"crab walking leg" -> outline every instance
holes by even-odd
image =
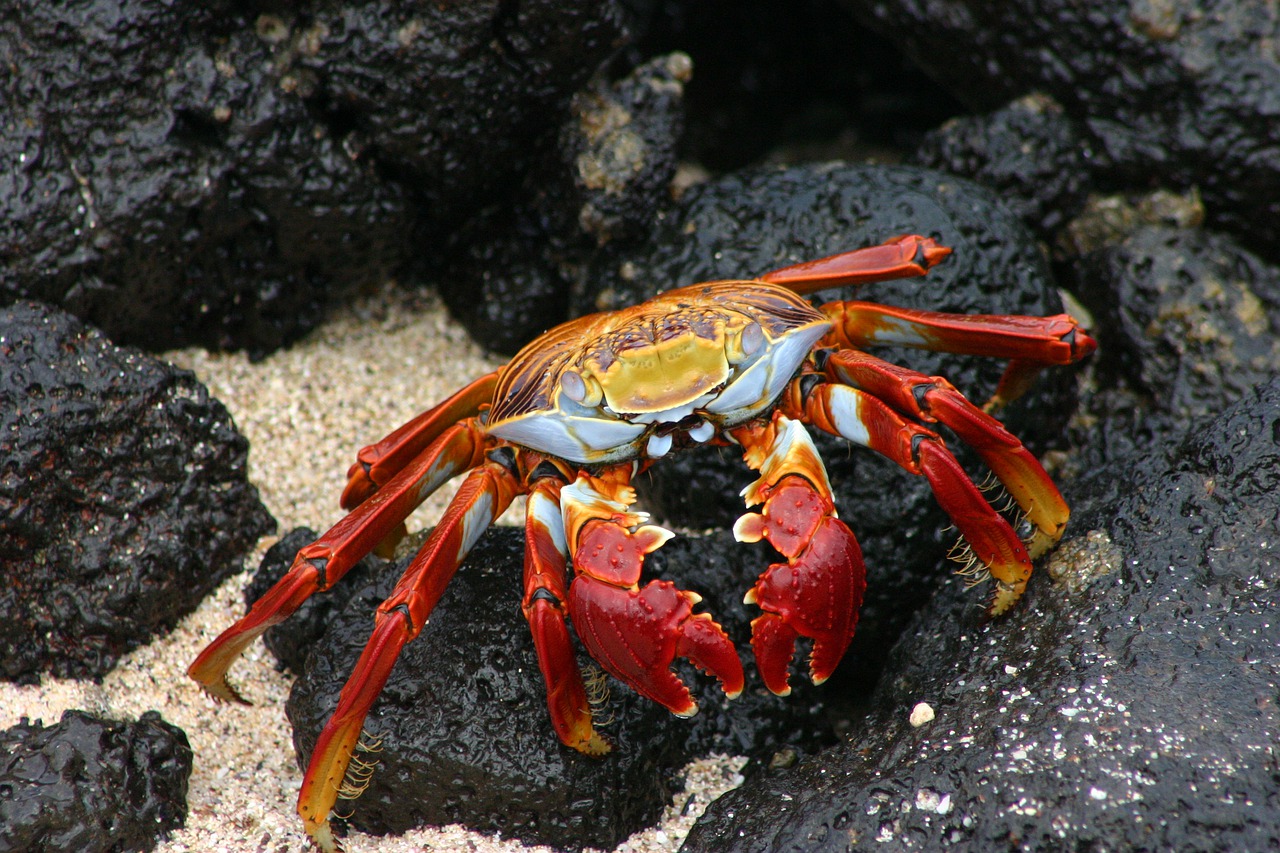
[[[863,390],[907,415],[929,421],[938,421],[949,427],[967,444],[975,449],[1014,499],[1034,529],[1027,544],[1031,559],[1038,558],[1061,539],[1070,511],[1052,480],[1029,450],[997,420],[976,407],[944,378],[927,376],[892,364],[858,350],[843,350],[832,355],[825,366],[828,376],[837,381]]]
[[[742,663],[731,640],[708,613],[692,614],[692,608],[702,600],[697,594],[676,588],[670,581],[655,580],[640,588],[639,581],[645,555],[657,549],[674,534],[660,527],[646,524],[647,514],[628,511],[636,496],[630,485],[631,466],[627,464],[607,469],[598,476],[584,473],[560,491],[568,551],[576,574],[569,589],[570,614],[580,639],[593,658],[610,673],[679,716],[691,716],[699,710],[686,685],[669,668],[678,654],[721,681],[725,694],[734,699],[744,687]]]
[[[1044,366],[1072,364],[1097,349],[1097,342],[1068,314],[1046,317],[1007,315],[972,315],[941,313],[854,301],[836,301],[821,307],[834,324],[826,340],[839,347],[860,349],[879,344],[891,344],[931,350],[1008,359],[1008,364],[995,392],[984,408],[994,410],[1016,399],[1027,391]]]
[[[748,543],[766,539],[787,561],[769,566],[746,596],[746,603],[758,605],[764,612],[752,622],[752,646],[764,684],[777,695],[789,694],[789,669],[799,635],[814,639],[809,661],[810,677],[818,685],[827,679],[839,663],[852,640],[866,584],[864,566],[859,545],[850,529],[837,518],[827,475],[811,439],[801,422],[776,413],[772,420],[752,422],[731,430],[732,437],[743,446],[745,462],[762,476],[742,491],[747,507],[762,505],[761,512],[741,515],[734,528],[735,538]]]
[[[248,704],[226,678],[227,671],[248,645],[269,628],[288,618],[311,594],[331,588],[390,531],[398,527],[417,506],[446,481],[480,463],[485,442],[478,425],[470,419],[445,430],[430,447],[396,475],[379,491],[312,543],[300,549],[287,573],[253,605],[248,613],[224,631],[198,655],[187,673],[213,697]]]
[[[323,851],[338,850],[327,817],[334,805],[360,735],[366,715],[385,684],[403,646],[418,635],[455,572],[482,533],[502,514],[522,487],[512,468],[499,461],[490,461],[469,473],[442,517],[389,596],[377,609],[372,634],[339,696],[337,707],[318,737],[299,793],[298,810],[308,834]]]
[[[803,399],[803,417],[807,423],[879,452],[909,472],[926,477],[938,501],[976,557],[995,580],[996,589],[988,610],[993,616],[1004,612],[1021,596],[1032,569],[1028,550],[1007,521],[990,506],[937,434],[911,422],[874,397],[856,388],[834,384],[817,384]],[[790,395],[787,408],[794,408],[795,395]]]
[[[439,404],[417,415],[377,442],[361,449],[347,473],[348,481],[340,500],[341,507],[348,510],[355,508],[386,483],[444,431],[455,423],[479,414],[482,406],[490,400],[497,385],[498,372],[496,370],[475,380]]]
[[[935,240],[917,235],[903,235],[877,245],[835,255],[774,270],[761,276],[761,280],[782,285],[801,295],[832,287],[861,284],[923,275],[951,253],[952,249],[938,244]]]
[[[557,475],[535,479],[528,496],[526,515],[523,612],[529,624],[547,692],[548,709],[554,728],[563,743],[588,755],[604,755],[611,746],[594,728],[590,706],[568,631],[566,608],[568,593],[566,577],[567,550],[560,495],[563,482]]]

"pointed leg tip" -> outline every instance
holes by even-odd
[[[342,853],[343,848],[334,835],[327,819],[321,823],[307,826],[306,830],[312,847],[324,853]]]
[[[601,757],[612,751],[612,744],[602,736],[594,732],[588,742],[579,747],[579,751],[594,757]]]
[[[1025,588],[1025,583],[1012,585],[997,581],[995,585],[995,590],[987,608],[987,616],[992,617],[998,617],[1007,612],[1021,597]]]
[[[224,702],[248,706],[253,706],[252,702],[245,698],[224,676],[217,681],[207,682],[195,678],[203,693],[215,701],[220,703]]]

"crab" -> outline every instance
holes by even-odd
[[[218,700],[245,701],[227,679],[228,668],[255,638],[293,613],[311,594],[329,589],[373,549],[386,554],[403,535],[408,514],[447,480],[466,474],[447,509],[376,614],[371,636],[315,746],[299,793],[298,810],[312,842],[325,851],[339,849],[328,818],[353,765],[365,718],[404,646],[419,633],[468,550],[519,494],[527,496],[522,607],[545,681],[550,722],[562,743],[588,755],[603,755],[611,745],[596,729],[568,627],[603,670],[681,717],[698,711],[690,689],[670,668],[678,655],[712,676],[731,699],[744,689],[744,667],[733,642],[692,592],[664,579],[642,580],[644,559],[673,535],[634,509],[633,477],[669,454],[694,445],[736,445],[759,477],[742,491],[748,510],[733,527],[739,542],[767,541],[782,558],[764,570],[744,600],[761,611],[752,623],[751,645],[763,684],[785,696],[798,639],[809,640],[808,675],[817,684],[831,676],[853,637],[866,582],[859,542],[838,514],[827,474],[809,434],[810,426],[874,450],[927,481],[962,538],[969,563],[993,581],[988,613],[1003,614],[1022,596],[1035,559],[1060,540],[1070,510],[1037,459],[990,414],[1025,391],[1041,367],[1074,363],[1096,349],[1095,341],[1067,314],[1048,317],[944,314],[849,300],[815,306],[803,296],[823,288],[923,275],[952,251],[931,238],[908,234],[877,245],[775,270],[752,280],[717,281],[670,290],[634,307],[577,318],[552,329],[526,346],[504,367],[479,378],[359,453],[340,501],[349,514],[297,555],[289,571],[241,618],[200,653],[188,673]],[[891,364],[865,351],[881,343],[1006,359],[1009,363],[986,406],[974,405],[947,381]],[[1018,507],[1021,536],[969,478],[932,425],[939,423],[976,451]]]

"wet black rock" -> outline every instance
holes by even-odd
[[[1196,418],[1221,411],[1251,388],[1280,373],[1280,269],[1244,249],[1228,236],[1203,230],[1151,225],[1135,227],[1124,239],[1095,248],[1071,263],[1072,287],[1096,318],[1100,340],[1095,388],[1083,401],[1084,417],[1072,427],[1081,450],[1073,462],[1087,472],[1132,454],[1162,454]]]
[[[947,589],[921,614],[896,650],[870,714],[848,744],[802,764],[796,771],[758,778],[714,803],[686,840],[685,851],[842,850],[865,845],[887,850],[1099,849],[1266,850],[1280,831],[1274,740],[1280,724],[1276,695],[1280,663],[1274,632],[1280,580],[1276,519],[1280,511],[1280,381],[1271,378],[1224,412],[1194,428],[1167,462],[1155,457],[1100,473],[1068,495],[1076,509],[1067,538],[1032,583],[1026,599],[1004,618],[984,622],[970,602]],[[916,729],[906,719],[914,704],[930,703],[937,718]]]
[[[897,44],[935,79],[973,110],[992,110],[1012,99],[1040,90],[1054,99],[1084,128],[1100,158],[1102,174],[1119,184],[1200,187],[1211,224],[1239,235],[1250,249],[1274,260],[1280,255],[1280,137],[1275,131],[1280,110],[1280,59],[1269,48],[1280,29],[1280,9],[1247,0],[1214,3],[1211,12],[1197,2],[1118,4],[1106,0],[990,3],[983,0],[846,0],[861,18]]]
[[[923,309],[969,313],[1056,314],[1063,309],[1046,264],[1032,234],[991,191],[961,178],[919,168],[830,164],[742,171],[690,189],[645,250],[608,254],[592,268],[592,290],[580,310],[626,305],[673,286],[709,280],[750,277],[778,267],[876,243],[905,232],[932,235],[955,251],[923,279],[885,282],[858,288],[856,298]],[[858,673],[852,695],[866,691],[905,618],[948,573],[946,555],[956,539],[926,482],[864,448],[851,450],[848,442],[816,436],[838,498],[840,511],[862,543],[870,584],[857,639],[845,663]],[[738,491],[754,478],[732,449],[693,450],[661,461],[639,485],[646,507],[674,526],[729,527],[744,510]],[[1002,421],[1038,453],[1056,445],[1074,405],[1074,384],[1070,370],[1047,370],[1031,393],[1001,413]],[[885,347],[880,356],[930,375],[943,375],[980,403],[990,394],[1005,367],[1001,361]],[[983,467],[954,440],[950,443],[981,482]],[[826,298],[855,298],[851,290],[823,292]]]
[[[0,734],[0,850],[28,853],[60,853],[64,851],[116,853],[151,850],[169,832],[184,825],[187,813],[187,789],[192,767],[192,753],[185,734],[152,710],[133,723],[105,721],[81,711],[66,711],[58,724],[46,727],[26,720]]]
[[[124,654],[170,627],[239,566],[239,558],[275,524],[246,478],[247,444],[224,409],[191,374],[135,351],[117,347],[73,317],[39,305],[20,303],[0,310],[0,677],[33,682],[43,670],[64,677],[100,677]]]
[[[683,90],[690,73],[689,57],[678,53],[649,60],[615,83],[598,80],[573,98],[570,113],[559,131],[557,146],[526,177],[517,199],[489,207],[452,234],[449,261],[439,287],[452,314],[487,348],[511,355],[541,332],[567,318],[570,288],[597,245],[646,237],[662,211],[669,206],[683,127]]]
[[[156,349],[191,343],[264,352],[294,340],[318,323],[326,307],[395,272],[440,238],[417,243],[407,236],[463,216],[491,200],[551,143],[572,95],[627,38],[618,3],[577,5],[554,2],[437,4],[389,1],[357,5],[320,2],[256,15],[232,3],[28,3],[6,12],[0,32],[0,63],[11,71],[0,85],[0,158],[17,165],[0,184],[0,302],[29,297],[61,306],[101,327],[115,340]]]
[[[498,528],[488,533],[458,573],[420,636],[406,647],[364,727],[380,744],[376,753],[361,756],[381,763],[364,794],[352,802],[340,802],[338,812],[352,812],[351,824],[369,832],[399,832],[417,825],[459,822],[473,829],[563,848],[613,847],[633,832],[654,823],[673,793],[673,774],[691,758],[713,752],[752,755],[764,762],[784,748],[805,755],[832,741],[832,732],[819,700],[822,690],[798,682],[792,698],[778,698],[764,690],[749,660],[747,689],[731,702],[712,681],[682,662],[677,669],[694,692],[702,710],[693,720],[681,720],[611,679],[597,716],[614,749],[604,758],[586,757],[558,743],[547,714],[544,687],[528,628],[519,610],[523,539],[518,529]],[[317,642],[287,706],[300,756],[307,757],[371,629],[373,614],[407,562],[379,568],[372,582],[354,591],[344,609],[330,618],[328,633]],[[650,558],[649,575],[669,578],[704,595],[707,608],[745,650],[750,616],[741,603],[741,594],[764,564],[751,565],[750,550],[734,546],[728,532],[709,537],[678,537]],[[588,672],[600,673],[583,655]]]
[[[294,339],[319,322],[325,304],[400,262],[404,252],[398,237],[408,220],[403,191],[378,178],[373,162],[353,159],[273,66],[288,52],[226,4],[130,2],[63,5],[29,4],[9,12],[0,37],[0,61],[13,70],[0,89],[6,119],[0,127],[0,153],[16,166],[0,198],[0,302],[30,297],[61,306],[100,327],[114,340],[157,349],[190,343],[265,351]]]
[[[1090,152],[1080,130],[1055,101],[1043,95],[1035,94],[1016,100],[997,111],[979,116],[962,116],[951,119],[925,137],[911,158],[913,163],[968,178],[993,190],[1041,239],[1047,239],[1082,210],[1091,187]]]

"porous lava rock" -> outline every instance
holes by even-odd
[[[1280,373],[1280,269],[1247,250],[1227,235],[1202,229],[1149,225],[1136,225],[1130,232],[1072,259],[1068,269],[1072,287],[1097,320],[1100,349],[1095,361],[1097,379],[1082,400],[1082,416],[1071,425],[1072,441],[1080,449],[1071,462],[1083,474],[1135,454],[1163,455],[1194,420],[1223,410],[1249,390]]]
[[[1106,0],[1017,0],[998,4],[979,0],[845,0],[858,17],[893,42],[945,88],[974,111],[991,111],[1016,98],[1040,91],[1054,99],[1083,130],[1097,156],[1096,175],[1113,185],[1198,188],[1205,200],[1209,224],[1236,234],[1248,248],[1272,260],[1280,258],[1280,138],[1275,131],[1280,112],[1280,58],[1271,47],[1280,31],[1280,8],[1247,0],[1229,0],[1208,6],[1195,0],[1120,5]]]
[[[621,3],[568,4],[554,0],[441,4],[396,0],[364,3],[312,2],[262,8],[227,2],[93,2],[70,4],[21,3],[0,14],[0,63],[8,70],[0,85],[0,159],[15,165],[0,178],[0,300],[35,299],[62,307],[100,327],[114,340],[159,349],[194,343],[264,353],[298,338],[317,324],[327,307],[400,270],[424,248],[442,243],[437,231],[508,191],[514,177],[551,144],[573,94],[627,40]]]
[[[75,710],[64,712],[59,723],[49,726],[25,720],[0,734],[0,850],[28,853],[121,853],[152,850],[167,833],[184,825],[187,814],[187,791],[193,758],[185,733],[150,710],[134,722],[109,721]]]
[[[1199,422],[1168,457],[1134,456],[1079,483],[1067,496],[1076,510],[1067,537],[1033,580],[1024,601],[1001,619],[984,620],[973,604],[947,587],[915,620],[892,656],[868,717],[855,726],[849,742],[785,772],[759,777],[713,803],[685,841],[686,851],[842,850],[865,845],[887,850],[1097,849],[1265,850],[1280,831],[1274,758],[1280,655],[1275,639],[1275,613],[1280,600],[1280,558],[1275,523],[1280,507],[1280,381],[1271,378],[1224,411]],[[921,701],[933,706],[933,721],[912,728],[908,714]]]
[[[76,318],[43,305],[21,302],[0,310],[0,677],[29,683],[45,671],[63,677],[101,677],[124,654],[171,627],[238,568],[241,556],[275,524],[246,476],[247,444],[224,407],[191,374],[132,349],[117,347]]]
[[[683,93],[691,72],[689,57],[678,52],[647,61],[612,83],[600,77],[574,97],[554,147],[526,176],[514,201],[491,205],[454,232],[440,290],[452,314],[487,348],[508,355],[568,316],[569,292],[598,244],[644,240],[669,203],[683,129]]]
[[[1048,239],[1081,211],[1092,188],[1091,153],[1084,135],[1058,103],[1038,92],[1016,100],[995,111],[981,115],[957,116],[926,134],[909,161],[915,164],[965,177],[993,190],[1041,239]]]

